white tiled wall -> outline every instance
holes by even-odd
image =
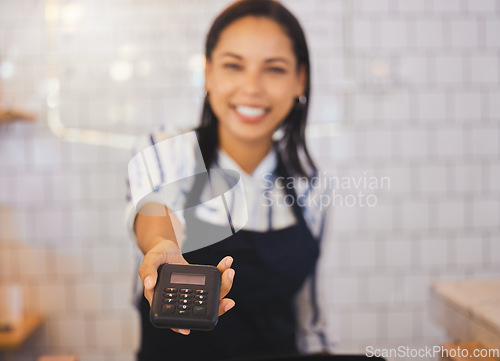
[[[429,317],[428,292],[432,280],[492,277],[500,275],[500,153],[500,0],[283,0],[303,23],[310,46],[313,65],[311,122],[340,124],[337,136],[317,139],[310,147],[319,164],[331,175],[390,177],[390,189],[377,190],[377,207],[338,207],[333,211],[323,253],[322,285],[326,290],[330,336],[337,341],[338,351],[364,353],[365,347],[434,346],[447,339],[443,332]],[[55,38],[47,38],[44,0],[0,0],[0,63],[3,107],[21,106],[39,114],[37,123],[0,126],[0,204],[8,206],[13,220],[7,219],[7,209],[2,207],[0,238],[0,282],[21,282],[26,290],[25,309],[44,312],[48,319],[21,351],[0,354],[6,360],[31,360],[44,353],[76,353],[82,361],[132,360],[139,341],[138,315],[130,304],[131,281],[134,274],[133,247],[122,223],[128,150],[61,141],[49,130],[46,105],[48,65],[56,58],[61,93],[60,120],[67,126],[136,135],[164,122],[188,127],[197,124],[203,86],[202,72],[196,65],[210,21],[229,1],[169,0],[56,1],[60,12]],[[114,82],[111,73],[131,70],[129,79]],[[71,15],[81,10],[79,19],[71,24]]]

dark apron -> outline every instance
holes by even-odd
[[[221,316],[215,329],[211,331],[191,331],[190,335],[180,335],[168,329],[158,329],[151,326],[149,319],[149,302],[143,296],[141,301],[142,335],[141,349],[138,354],[138,360],[143,361],[170,360],[180,359],[189,361],[212,360],[234,360],[243,358],[297,354],[295,333],[296,329],[294,298],[306,279],[314,270],[319,253],[319,244],[310,231],[304,219],[300,206],[294,201],[293,210],[297,221],[294,225],[284,229],[261,232],[242,230],[223,240],[210,246],[184,254],[184,258],[191,264],[204,264],[216,266],[224,257],[230,255],[234,259],[232,267],[235,271],[234,283],[227,297],[235,301],[235,307]],[[194,210],[191,214],[186,214],[186,237],[188,242],[190,228],[201,229],[195,227],[218,227],[194,217]],[[278,156],[276,175],[289,179],[282,163]],[[286,193],[296,199],[295,190],[285,187]],[[193,191],[188,196],[198,200],[201,196]],[[192,188],[200,191],[203,187],[198,184]]]

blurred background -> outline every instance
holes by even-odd
[[[309,145],[321,169],[336,177],[389,177],[390,188],[361,190],[365,195],[374,194],[378,202],[375,207],[335,206],[324,243],[320,288],[327,304],[328,333],[337,343],[337,352],[365,353],[365,347],[436,346],[451,338],[432,317],[429,286],[435,281],[499,278],[500,270],[500,0],[283,0],[302,23],[309,43],[313,66]],[[0,283],[22,285],[25,311],[44,315],[44,323],[18,350],[0,352],[0,360],[30,361],[43,354],[76,354],[81,361],[131,361],[139,344],[139,318],[131,302],[135,247],[125,228],[124,215],[129,148],[137,136],[161,125],[189,128],[198,123],[203,94],[203,43],[212,19],[230,2],[226,0],[84,0],[0,0],[0,105],[4,110],[15,109],[37,115],[37,121],[1,122],[0,133]],[[358,188],[346,191],[357,195]]]

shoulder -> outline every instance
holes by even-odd
[[[197,140],[195,131],[191,129],[185,130],[166,125],[162,125],[152,129],[148,132],[137,137],[132,149],[133,156],[148,149],[152,150],[152,147],[160,147],[164,148],[168,145],[171,149],[175,149],[177,147],[191,148],[197,144]]]
[[[198,160],[201,156],[198,145],[196,134],[194,131],[180,131],[169,129],[165,127],[160,127],[154,129],[150,132],[138,137],[135,145],[132,150],[132,157],[128,165],[129,184],[132,198],[137,205],[137,202],[153,192],[159,192],[162,186],[173,183],[194,174],[196,169]]]

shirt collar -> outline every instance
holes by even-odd
[[[242,170],[240,166],[222,149],[219,150],[218,164],[220,168],[231,169],[237,171],[241,174],[255,179],[264,179],[265,175],[269,173],[273,173],[276,167],[277,163],[277,154],[273,146],[270,151],[251,174],[249,174]]]

